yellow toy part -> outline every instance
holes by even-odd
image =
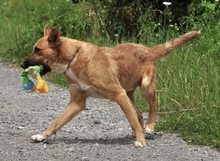
[[[48,86],[45,81],[40,77],[42,76],[36,76],[36,77],[38,81],[38,85],[37,83],[36,90],[37,90],[41,93],[47,93],[49,90]]]

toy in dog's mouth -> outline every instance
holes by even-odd
[[[41,61],[32,62],[31,63],[28,59],[24,61],[21,65],[22,68],[25,69],[31,66],[39,65],[43,67],[42,68],[40,72],[41,77],[42,76],[51,71],[51,69],[48,64]]]

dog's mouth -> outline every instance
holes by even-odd
[[[41,68],[40,75],[42,76],[51,71],[51,68],[47,65],[43,64],[39,64],[42,65],[42,70]]]
[[[49,72],[51,72],[51,69],[47,63],[40,61],[30,62],[29,60],[25,60],[21,65],[22,68],[25,69],[31,66],[39,65],[43,67],[42,68],[40,72],[41,77],[42,76]]]

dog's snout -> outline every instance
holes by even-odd
[[[29,67],[29,63],[27,61],[23,61],[25,62],[21,63],[20,67],[21,65],[21,68],[25,69]]]
[[[25,64],[23,62],[20,66],[23,68],[25,68]]]
[[[21,68],[25,69],[29,67],[30,65],[29,60],[27,58],[26,60],[22,62],[20,66],[21,66]]]

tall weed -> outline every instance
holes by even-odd
[[[216,147],[220,147],[220,129],[218,128],[220,125],[220,71],[220,56],[219,52],[220,50],[219,45],[220,35],[216,34],[217,28],[219,28],[220,24],[217,24],[210,29],[210,24],[203,24],[207,27],[202,30],[202,34],[195,40],[184,45],[178,49],[166,58],[163,58],[157,61],[157,67],[158,71],[157,78],[157,98],[158,110],[162,119],[157,123],[157,129],[160,130],[177,131],[189,143],[211,145]],[[146,110],[147,105],[145,101],[142,97],[138,90],[137,95],[139,106]]]

